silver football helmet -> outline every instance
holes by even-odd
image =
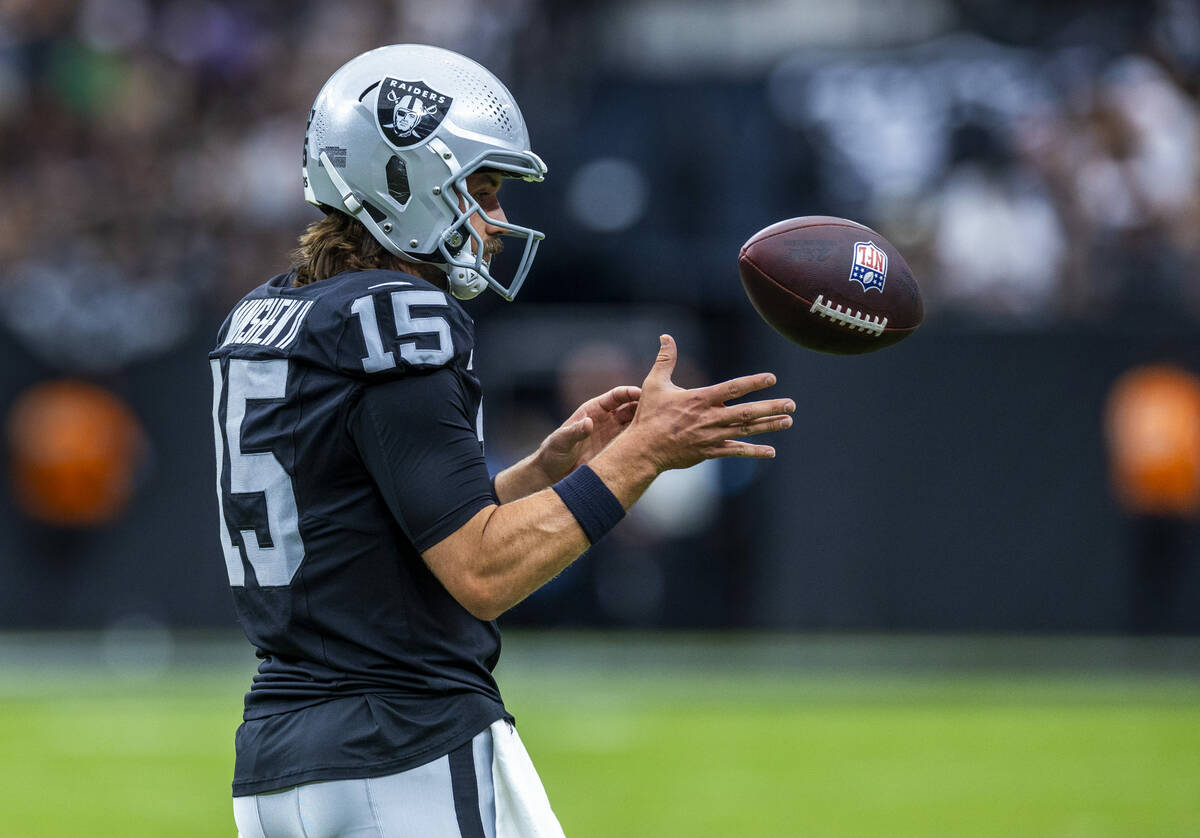
[[[329,78],[315,99],[306,133],[302,170],[306,201],[326,210],[342,211],[358,219],[388,251],[410,262],[434,264],[445,270],[452,295],[462,299],[472,299],[489,286],[507,300],[513,300],[526,278],[544,233],[489,216],[467,190],[466,177],[479,170],[494,170],[503,175],[540,183],[548,168],[532,150],[523,116],[508,89],[487,69],[462,55],[436,47],[406,44],[378,48],[352,59]],[[506,237],[524,238],[524,249],[514,276],[505,284],[492,275],[482,238],[468,221],[477,212]]]

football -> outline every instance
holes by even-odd
[[[870,228],[846,219],[823,216],[808,216],[778,222],[753,235],[742,247],[738,259],[739,274],[749,299],[763,319],[785,337],[807,348],[835,354],[862,354],[890,346],[910,335],[923,321],[923,305],[919,288],[909,266],[889,241]]]

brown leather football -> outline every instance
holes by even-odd
[[[738,261],[740,277],[752,304],[766,322],[787,338],[810,349],[837,354],[861,354],[890,346],[911,334],[923,320],[923,305],[918,285],[903,257],[882,235],[854,221],[829,216],[808,216],[777,222],[751,237],[741,249]]]

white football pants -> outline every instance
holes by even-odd
[[[308,783],[281,791],[233,798],[234,814],[240,838],[563,838],[563,832],[551,809],[539,777],[514,727],[502,719],[451,754],[410,770],[380,777]]]

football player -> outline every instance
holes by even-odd
[[[790,426],[794,402],[783,398],[725,405],[775,382],[771,374],[753,375],[690,391],[671,383],[677,347],[667,335],[642,386],[620,386],[581,405],[533,454],[491,479],[485,468],[472,321],[459,303],[490,288],[511,301],[526,277],[543,234],[507,220],[499,199],[505,180],[542,181],[547,166],[532,151],[522,115],[508,90],[487,69],[455,53],[424,45],[377,48],[350,61],[327,80],[312,108],[304,146],[303,174],[306,199],[327,213],[302,235],[292,269],[252,291],[229,315],[210,354],[221,541],[239,620],[261,659],[237,734],[233,791],[236,823],[242,837],[381,835],[410,838],[552,836],[562,833],[491,675],[501,649],[495,618],[550,580],[614,526],[660,472],[720,456],[771,457],[774,449],[738,439]],[[495,276],[491,265],[502,239],[522,249],[515,276]]]

